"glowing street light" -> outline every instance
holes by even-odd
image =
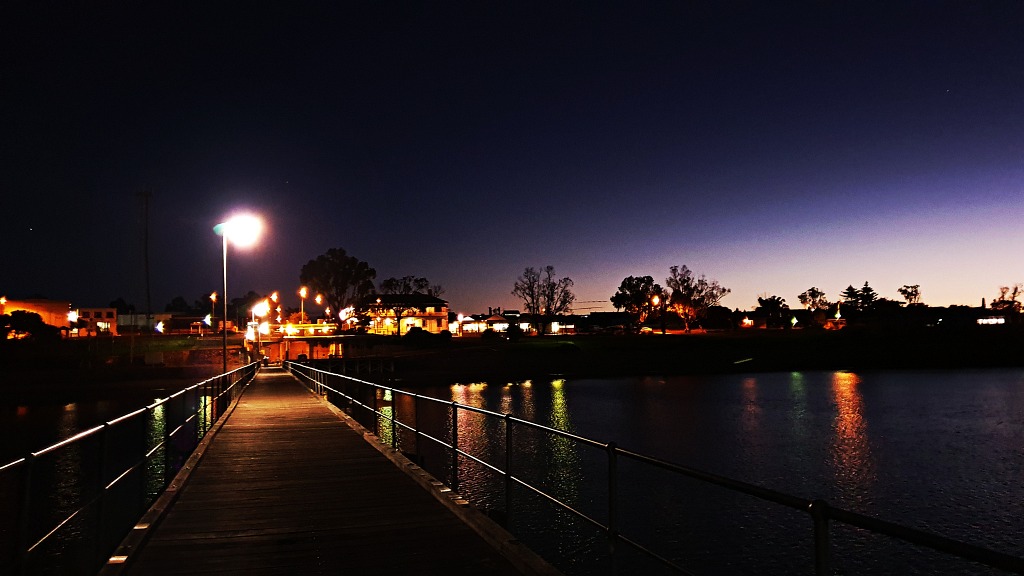
[[[227,305],[228,301],[227,282],[227,257],[229,240],[237,246],[243,248],[253,245],[259,237],[263,227],[262,221],[258,217],[247,214],[241,214],[233,217],[227,221],[217,224],[213,229],[216,234],[222,236],[223,256],[223,291],[221,296],[223,303],[222,345],[223,367],[223,372],[227,373]],[[215,292],[210,298],[215,302]]]
[[[299,292],[300,298],[300,324],[305,323],[304,308],[304,301],[308,294],[308,289],[304,286],[300,288]]]

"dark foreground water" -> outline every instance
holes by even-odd
[[[516,416],[655,457],[806,498],[822,498],[838,506],[1024,557],[1024,370],[940,372],[821,372],[725,375],[692,377],[552,380],[505,383],[468,383],[415,391]],[[619,459],[620,531],[697,574],[813,574],[810,519],[808,515]],[[560,438],[516,431],[514,473],[537,484],[602,522],[607,520],[607,458],[604,452]],[[612,573],[604,538],[594,530],[520,489],[513,491],[511,526],[521,539],[570,574]],[[3,462],[152,401],[151,394],[92,402],[0,406]],[[993,574],[1000,573],[838,525],[832,531],[835,574]],[[488,454],[503,466],[503,428],[501,423],[464,415],[459,422],[459,445],[472,452]],[[460,491],[488,510],[504,510],[503,483],[479,465],[460,463]],[[656,574],[660,568],[636,555],[617,554],[619,574]],[[422,449],[425,467],[446,478],[444,453]],[[429,420],[431,411],[421,408],[421,418]]]
[[[430,389],[430,395],[517,416],[656,457],[802,497],[824,499],[833,505],[1024,557],[1024,370],[943,372],[812,372],[680,377],[534,381],[509,384],[473,383]],[[620,461],[621,531],[699,574],[779,574],[812,573],[811,523],[808,515]],[[563,499],[602,520],[607,518],[606,455],[559,438],[538,437],[516,441],[517,473],[535,479]],[[838,525],[833,528],[835,574],[931,574],[1000,573]],[[566,515],[552,515],[548,505],[516,492],[512,524],[530,545],[545,554],[564,559],[560,567],[576,574],[605,571],[604,539]],[[482,467],[462,464],[463,492],[488,507],[503,508],[501,488]],[[459,427],[459,444],[494,453],[501,427],[467,416]],[[625,573],[652,574],[656,567],[627,557],[618,568]]]

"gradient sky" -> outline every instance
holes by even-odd
[[[242,207],[265,215],[270,230],[257,248],[229,253],[229,296],[253,290],[296,294],[301,265],[336,246],[376,267],[379,279],[413,274],[443,285],[454,312],[522,307],[509,291],[524,267],[551,265],[574,280],[579,312],[611,309],[608,301],[625,275],[650,275],[662,282],[671,265],[685,265],[733,290],[722,305],[749,310],[759,294],[779,295],[796,308],[798,293],[816,285],[834,300],[846,286],[868,282],[883,296],[899,300],[898,286],[919,283],[926,305],[977,304],[998,294],[998,286],[1024,281],[1024,10],[1022,2],[928,2],[677,2],[467,3],[343,2],[331,8],[183,3],[103,10],[26,2],[0,7],[0,139],[4,258],[0,270],[0,293],[12,298],[40,295],[100,307],[120,296],[145,309],[140,190],[150,190],[150,263],[153,311],[180,295],[191,301],[221,287],[221,244],[211,227]]]

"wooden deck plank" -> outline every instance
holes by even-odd
[[[263,370],[209,446],[174,503],[122,573],[160,576],[202,574],[259,576],[282,574],[517,574],[521,573],[484,539],[365,440],[343,420],[290,375],[282,371]]]

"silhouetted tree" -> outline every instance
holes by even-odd
[[[840,294],[847,308],[853,310],[859,310],[860,298],[860,294],[859,290],[850,285]]]
[[[904,285],[898,289],[898,293],[906,300],[908,305],[918,304],[921,300],[920,285]]]
[[[870,310],[878,296],[874,289],[869,286],[869,282],[865,281],[862,289],[857,289],[850,285],[841,294],[843,300],[843,304],[850,309],[860,311]]]
[[[360,299],[374,292],[374,282],[377,272],[365,262],[347,254],[343,248],[332,248],[322,255],[304,265],[300,273],[300,282],[307,286],[314,293],[320,293],[325,297],[327,305],[333,310],[340,310],[357,304]]]
[[[59,339],[61,329],[45,324],[39,314],[23,310],[16,310],[7,315],[0,315],[0,334],[5,341],[13,334],[15,338],[37,340],[54,340]]]
[[[575,296],[572,291],[573,281],[567,277],[560,279],[555,278],[554,267],[549,265],[539,271],[531,267],[525,268],[523,273],[515,283],[511,294],[517,296],[523,300],[525,311],[535,317],[541,317],[540,327],[535,325],[539,332],[543,332],[545,321],[548,317],[571,312]]]
[[[687,331],[689,330],[691,320],[704,318],[709,308],[718,305],[722,298],[732,291],[722,286],[715,280],[708,280],[703,274],[698,278],[694,277],[692,272],[684,265],[670,267],[670,275],[666,280],[666,289],[670,295],[669,307],[685,321]]]
[[[812,287],[799,295],[798,298],[801,304],[806,308],[812,311],[822,309],[827,309],[830,305],[823,291],[816,287]]]
[[[119,297],[115,300],[108,303],[108,307],[115,308],[118,315],[127,315],[135,312],[135,306],[125,301],[123,297]]]
[[[622,310],[630,315],[633,325],[639,327],[655,309],[660,308],[660,300],[665,297],[665,292],[659,284],[655,283],[651,275],[645,276],[629,276],[623,279],[615,294],[611,296],[610,301],[617,310]],[[654,304],[654,296],[658,297],[659,305]]]
[[[381,293],[386,294],[424,294],[438,298],[446,291],[441,284],[432,284],[424,277],[405,276],[401,278],[392,277],[381,281],[380,286]]]
[[[776,295],[770,296],[766,296],[762,297],[758,297],[758,310],[766,315],[767,319],[767,325],[770,327],[787,327],[784,312],[790,310],[784,299]]]
[[[1022,308],[1022,303],[1018,300],[1024,293],[1024,285],[1018,283],[1011,286],[1003,286],[999,287],[999,295],[990,305],[991,309],[995,311],[1010,312],[1020,312]]]
[[[868,310],[872,308],[878,297],[877,291],[870,287],[867,281],[865,281],[863,286],[859,291],[859,304],[861,310]]]
[[[192,308],[184,297],[180,296],[175,296],[165,307],[164,311],[169,313],[188,314],[193,312]]]
[[[244,326],[251,318],[251,311],[254,306],[265,298],[265,297],[250,289],[245,295],[231,299],[229,304],[228,317],[234,319],[235,327]]]

